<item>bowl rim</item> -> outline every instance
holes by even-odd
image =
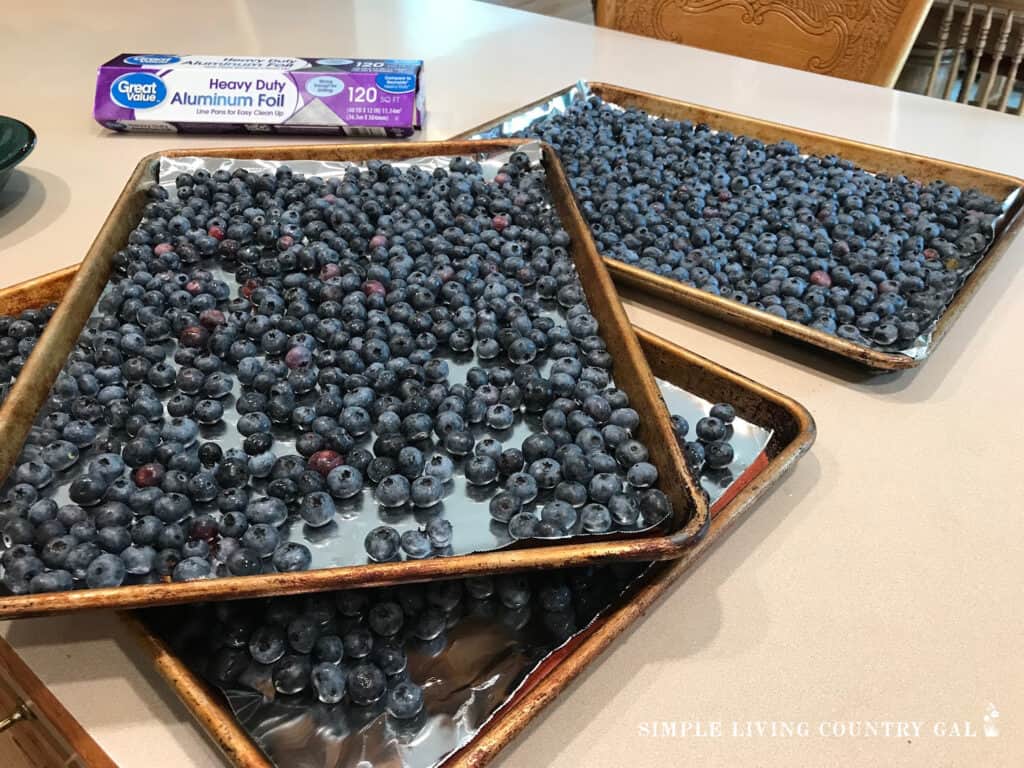
[[[34,149],[37,142],[37,135],[33,128],[23,121],[9,116],[0,114],[0,122],[7,121],[21,126],[28,133],[28,137],[27,141],[14,151],[8,160],[0,159],[0,172],[7,171],[15,167],[31,154]]]

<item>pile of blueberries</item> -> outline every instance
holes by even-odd
[[[870,173],[839,157],[804,155],[788,140],[773,144],[691,123],[656,118],[637,108],[621,109],[593,97],[535,121],[521,134],[542,139],[556,148],[600,249],[606,256],[847,340],[888,352],[911,348],[928,332],[994,239],[994,220],[1003,212],[1000,202],[976,190],[963,190],[940,181],[924,184],[904,177]]]
[[[140,223],[115,259],[116,273],[59,377],[6,484],[0,516],[2,584],[11,594],[307,569],[312,561],[310,548],[286,535],[293,521],[314,528],[333,522],[340,504],[372,495],[384,520],[405,511],[438,509],[456,470],[490,497],[490,516],[514,538],[556,537],[654,525],[672,512],[644,445],[633,436],[641,418],[611,379],[612,360],[588,307],[567,248],[569,240],[548,200],[543,169],[519,151],[489,180],[475,161],[459,158],[431,172],[373,161],[331,179],[300,175],[285,167],[260,175],[242,169],[177,175],[173,192],[153,185]],[[379,527],[366,536],[365,551],[374,562],[450,553],[453,527],[439,511],[421,528]],[[525,418],[536,430],[518,445],[501,444]],[[5,324],[28,339],[39,323],[18,319]],[[226,447],[224,437],[234,430],[242,445]]]
[[[148,612],[147,621],[195,671],[224,690],[259,690],[267,698],[288,697],[290,711],[297,703],[348,704],[350,715],[362,724],[385,711],[397,721],[416,718],[424,708],[423,682],[411,678],[410,657],[433,657],[445,651],[448,634],[464,619],[484,625],[499,624],[506,636],[514,637],[527,654],[538,659],[586,625],[642,569],[641,565],[474,578],[386,588],[269,599],[192,605]],[[263,685],[273,686],[274,692],[262,690]]]
[[[40,309],[27,309],[17,316],[0,316],[0,403],[4,400],[11,384],[20,372],[46,325],[56,308],[56,304],[50,304]]]

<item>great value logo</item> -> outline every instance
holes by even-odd
[[[147,109],[159,105],[167,97],[167,88],[163,81],[157,76],[147,72],[135,72],[118,77],[111,85],[110,92],[111,99],[120,106],[133,110]]]
[[[168,65],[180,62],[180,57],[173,55],[164,55],[148,54],[146,55],[135,55],[127,57],[123,60],[128,64],[142,66],[163,65]]]

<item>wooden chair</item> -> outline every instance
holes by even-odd
[[[932,0],[595,0],[596,23],[601,26],[818,73],[885,86],[893,86]]]
[[[934,49],[933,59],[924,94],[1004,112],[1011,110],[1018,115],[1024,114],[1024,82],[1021,78],[1024,58],[1024,1],[1004,0],[997,5],[953,0],[944,3],[945,7],[933,10],[942,13],[934,43],[924,42]]]

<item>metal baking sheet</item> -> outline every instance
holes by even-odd
[[[940,179],[965,187],[975,187],[1002,202],[1002,213],[993,220],[992,239],[983,257],[961,275],[961,285],[950,304],[930,327],[908,347],[893,352],[845,340],[792,321],[778,318],[726,298],[712,296],[701,290],[608,257],[605,261],[616,282],[763,332],[785,335],[841,355],[878,370],[897,370],[918,366],[930,355],[983,277],[1020,225],[1024,203],[1024,180],[898,152],[689,104],[608,84],[581,81],[550,96],[463,134],[477,139],[529,135],[529,127],[551,115],[565,112],[575,103],[596,99],[613,108],[638,108],[655,117],[700,123],[739,135],[748,135],[767,141],[790,140],[798,145],[806,158],[807,154],[834,154],[853,161],[869,172],[899,174],[926,180]]]
[[[197,582],[140,584],[113,588],[0,598],[0,616],[18,616],[102,606],[133,607],[205,599],[232,598],[324,590],[346,585],[375,585],[500,570],[522,570],[569,563],[588,563],[611,559],[659,559],[676,556],[707,529],[707,501],[692,483],[660,405],[661,400],[631,331],[620,306],[573,203],[559,165],[547,147],[541,147],[554,205],[570,233],[577,270],[605,336],[633,405],[647,415],[640,430],[662,475],[659,484],[673,499],[677,517],[670,523],[622,540],[623,532],[581,543],[511,548],[502,551],[396,563],[353,564],[354,550],[359,548],[364,533],[378,523],[372,516],[357,516],[351,508],[342,513],[364,521],[363,528],[343,538],[356,544],[345,552],[314,531],[307,537],[314,549],[314,569],[299,573],[263,575]],[[138,167],[87,260],[83,264],[69,290],[70,298],[62,302],[0,412],[0,457],[12,461],[19,429],[27,429],[26,413],[36,413],[35,403],[44,393],[23,382],[51,381],[84,324],[110,274],[112,255],[138,218],[145,186],[156,181],[156,169],[161,160],[191,156],[181,151],[150,157]],[[472,155],[476,157],[519,149],[523,142],[498,140],[489,142],[427,143],[416,145],[372,145],[209,150],[198,154],[217,163],[263,161],[278,163],[313,158],[317,161],[344,162],[381,158],[398,162],[444,155]],[[495,534],[477,509],[477,537],[456,532],[456,545],[468,553],[495,547]],[[411,526],[415,517],[410,514],[404,523]],[[302,526],[296,536],[307,536]]]
[[[387,716],[382,703],[368,707],[322,705],[310,690],[294,696],[277,695],[270,678],[272,667],[253,663],[234,685],[219,688],[239,726],[258,744],[276,768],[311,765],[327,768],[432,768],[443,765],[448,756],[470,743],[502,707],[506,706],[544,662],[588,628],[636,587],[650,566],[642,564],[624,564],[593,569],[593,589],[572,613],[546,613],[533,602],[524,609],[509,609],[493,598],[485,602],[467,599],[449,616],[449,627],[441,638],[428,642],[409,638],[405,640],[410,678],[425,687],[424,714],[404,724]],[[196,674],[203,675],[213,659],[204,647],[217,620],[213,604],[148,611],[146,621]],[[712,508],[729,492],[734,493],[764,470],[763,456],[773,432],[737,417],[731,441],[737,453],[732,464],[725,469],[702,472],[699,481],[711,497]],[[684,416],[692,424],[709,413],[712,403],[660,378],[658,382],[671,414]],[[248,608],[257,618],[266,604],[253,602]],[[531,574],[530,579],[542,583],[548,574]]]
[[[599,591],[599,599],[574,615],[577,629],[565,637],[565,616],[556,622],[535,607],[529,617],[504,608],[470,603],[462,618],[448,630],[445,650],[413,644],[409,651],[412,679],[426,683],[426,714],[403,728],[378,710],[319,705],[309,695],[277,698],[268,686],[265,669],[253,665],[243,678],[244,683],[216,693],[200,680],[208,658],[195,643],[200,628],[212,624],[211,607],[153,610],[132,618],[148,648],[156,652],[158,667],[178,691],[204,691],[193,712],[207,728],[214,719],[223,728],[216,738],[236,765],[255,765],[396,768],[486,764],[501,745],[553,695],[552,686],[563,686],[697,558],[687,555],[670,567],[617,565],[595,569],[591,578]],[[641,338],[658,373],[681,383],[660,382],[670,399],[689,399],[690,414],[706,413],[710,399],[735,398],[748,415],[757,414],[776,428],[759,430],[771,439],[748,473],[738,468],[739,495],[713,505],[712,531],[725,532],[766,488],[759,480],[776,474],[780,464],[790,465],[809,446],[813,431],[809,421],[785,419],[780,412],[753,401],[737,375],[730,383],[714,369],[691,369],[671,344],[643,333]],[[687,384],[701,391],[705,398],[684,391]],[[524,711],[532,713],[525,720],[516,715]],[[194,649],[180,654],[181,645]]]

